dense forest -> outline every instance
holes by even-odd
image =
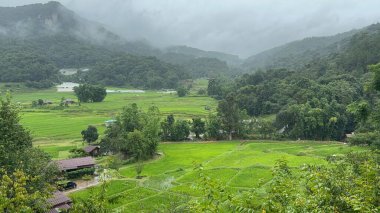
[[[367,119],[366,113],[376,117],[378,105],[378,94],[374,88],[376,84],[373,79],[378,66],[369,66],[380,61],[379,49],[380,33],[380,24],[368,27],[354,34],[350,33],[345,36],[341,33],[340,37],[345,37],[339,44],[346,43],[336,52],[331,52],[323,57],[318,57],[309,62],[293,60],[291,67],[283,63],[283,68],[274,68],[266,70],[259,70],[251,74],[245,74],[233,80],[225,78],[216,78],[209,81],[208,94],[218,99],[227,99],[233,96],[233,101],[250,116],[260,117],[267,115],[276,115],[274,119],[260,126],[272,126],[268,131],[275,135],[282,132],[281,137],[321,140],[344,140],[347,134],[354,132],[377,132],[376,121],[372,119]],[[285,46],[284,48],[297,47],[297,42]],[[315,43],[315,39],[310,39],[311,43]]]
[[[138,88],[160,89],[161,88],[176,88],[179,81],[190,77],[181,67],[163,62],[154,57],[150,57],[127,55],[121,55],[110,60],[97,63],[89,72],[83,73],[83,78],[85,82],[96,83],[101,83],[105,85],[123,86],[128,85]]]

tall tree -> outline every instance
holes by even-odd
[[[188,89],[182,86],[181,86],[177,88],[177,93],[178,97],[183,97],[187,95],[189,91],[188,90]]]
[[[205,122],[200,118],[193,118],[192,121],[192,126],[191,130],[195,133],[196,137],[196,138],[200,139],[200,134],[206,133],[205,132]]]
[[[84,141],[88,142],[86,143],[91,143],[96,141],[98,139],[99,135],[96,127],[91,125],[90,124],[86,130],[82,130],[81,133],[83,140]]]
[[[373,65],[371,65],[369,66],[369,70],[374,73],[373,81],[372,85],[373,84],[374,89],[377,89],[375,90],[380,91],[380,63],[377,64]]]
[[[169,114],[165,120],[161,122],[162,136],[162,140],[170,140],[171,138],[171,134],[172,134],[175,121],[175,119],[173,115],[171,113],[170,116]]]
[[[83,84],[76,87],[74,87],[74,92],[80,102],[99,102],[103,101],[107,94],[106,90],[104,87],[87,84]]]
[[[222,126],[220,120],[221,119],[217,116],[212,114],[210,114],[206,122],[206,134],[208,139],[214,139],[219,140],[224,138],[224,134],[220,131],[222,131]]]
[[[140,159],[152,157],[155,153],[160,139],[159,133],[160,125],[160,114],[157,107],[150,107],[147,112],[144,112],[139,109],[136,104],[132,104],[125,107],[118,117],[116,123],[106,130],[106,136],[102,140],[102,150],[107,151],[118,152],[126,156],[135,158],[136,159]]]
[[[171,136],[171,140],[174,141],[182,141],[187,139],[190,133],[190,129],[189,122],[184,120],[177,120],[174,125],[173,128],[173,130]]]
[[[19,124],[20,119],[18,115],[19,110],[18,107],[11,103],[11,99],[8,94],[5,100],[1,99],[0,102],[0,157],[0,175],[3,179],[3,184],[20,184],[15,187],[13,193],[2,192],[3,198],[11,203],[18,199],[16,193],[21,193],[19,198],[23,199],[27,197],[34,197],[37,193],[42,198],[37,202],[44,202],[51,189],[50,185],[53,181],[58,171],[55,165],[51,163],[51,159],[47,154],[32,146],[32,139],[28,131]],[[38,203],[30,201],[29,206],[33,210],[37,211],[39,207],[35,205]],[[19,191],[15,188],[20,187],[21,185],[24,191]]]
[[[220,101],[217,108],[218,116],[220,117],[223,130],[226,131],[229,137],[229,140],[232,140],[232,134],[234,134],[238,133],[240,127],[241,121],[240,111],[234,95],[230,94],[225,98],[226,99]]]

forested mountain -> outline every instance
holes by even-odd
[[[172,46],[165,49],[164,50],[164,54],[172,55],[175,54],[186,56],[188,60],[182,62],[186,62],[192,59],[197,58],[213,58],[217,59],[221,61],[225,61],[229,66],[239,66],[242,62],[242,61],[238,56],[215,51],[206,51],[186,46]]]
[[[54,41],[59,43],[61,36],[70,36],[82,41],[86,41],[95,45],[101,45],[111,49],[122,50],[129,53],[145,55],[150,54],[155,54],[156,49],[143,42],[129,42],[115,34],[109,31],[102,25],[85,19],[66,8],[58,2],[51,1],[51,2],[44,4],[36,4],[14,7],[0,7],[0,35],[2,36],[29,40],[31,38],[45,41],[47,36],[51,36],[56,37]]]
[[[28,82],[29,86],[48,87],[59,80],[58,70],[62,68],[75,68],[86,67],[90,68],[90,74],[94,69],[94,73],[89,80],[106,84],[119,85],[127,84],[142,87],[155,88],[159,85],[172,87],[178,83],[174,82],[169,83],[164,81],[178,79],[216,76],[220,74],[227,75],[231,72],[226,62],[236,65],[240,63],[238,56],[215,52],[210,52],[188,47],[173,47],[161,50],[150,45],[144,41],[128,41],[109,31],[100,24],[84,19],[57,2],[51,2],[44,4],[36,4],[14,7],[0,7],[0,82]],[[129,65],[125,67],[132,70],[125,70],[121,74],[117,63],[128,63],[135,66],[137,60],[139,66],[147,69],[138,74],[139,78],[131,78],[137,81],[132,83],[128,75],[135,73],[136,69]],[[110,66],[102,70],[98,68],[106,64]],[[165,79],[161,84],[153,83],[161,79]],[[163,73],[170,74],[170,76],[164,76]],[[106,78],[95,79],[100,76]],[[114,72],[116,76],[109,75]],[[150,58],[152,56],[160,60]],[[109,72],[103,74],[100,72]]]
[[[240,74],[244,71],[240,68],[242,61],[238,56],[214,51],[206,51],[195,48],[184,46],[172,46],[163,50],[162,54],[158,55],[157,57],[169,63],[176,64],[182,66],[191,76],[195,78],[204,77],[213,77],[221,75],[231,76]]]
[[[246,74],[228,83],[225,79],[213,79],[209,84],[209,94],[220,99],[233,100],[241,110],[245,110],[249,116],[276,115],[276,119],[268,125],[261,124],[261,126],[272,126],[274,131],[281,131],[288,137],[293,138],[314,139],[323,140],[327,139],[342,140],[346,134],[354,131],[374,131],[377,121],[368,122],[358,119],[358,114],[363,113],[362,118],[368,112],[378,113],[379,100],[371,85],[373,73],[368,71],[372,64],[380,63],[380,24],[375,24],[359,30],[337,35],[333,37],[321,38],[313,38],[291,43],[262,54],[261,56],[267,54],[269,60],[273,60],[266,66],[279,68],[262,69],[251,74]],[[261,66],[253,63],[251,70]],[[267,62],[263,59],[263,64]]]
[[[310,63],[313,59],[326,57],[330,54],[340,52],[347,42],[347,39],[351,38],[355,34],[360,31],[356,30],[353,30],[348,32],[339,34],[332,36],[320,37],[316,37],[306,38],[302,40],[296,41],[265,51],[250,57],[246,59],[243,65],[244,67],[252,69],[264,68],[299,68],[305,64]]]
[[[124,77],[120,77],[120,72],[116,69],[118,65],[113,63],[121,63],[118,59],[122,59],[122,63],[138,64],[148,70],[140,75],[144,79],[133,78],[136,82],[125,80],[124,84],[144,86],[155,89],[159,85],[167,87],[177,84],[165,82],[161,84],[151,83],[162,79],[170,79],[162,73],[170,73],[171,79],[214,77],[221,75],[232,76],[240,75],[244,69],[250,71],[259,68],[285,68],[297,72],[299,76],[314,79],[342,74],[360,75],[366,72],[366,65],[375,63],[380,60],[380,24],[374,25],[361,29],[339,34],[334,36],[309,38],[269,50],[247,59],[242,66],[238,56],[212,51],[205,51],[185,46],[173,46],[160,50],[143,41],[130,42],[114,34],[99,24],[82,18],[57,2],[50,2],[46,4],[38,4],[16,7],[4,7],[0,9],[0,82],[23,82],[40,87],[50,86],[60,79],[58,70],[62,68],[75,68],[86,67],[90,68],[90,73],[95,72],[89,80],[115,85],[122,85],[122,79],[126,79],[129,74],[137,71],[131,66],[127,66],[130,70],[123,71]],[[107,69],[108,73],[103,74],[99,67],[108,64]],[[116,73],[120,78],[110,76],[102,78],[110,73]]]
[[[150,57],[127,55],[122,55],[108,60],[100,62],[93,66],[91,72],[82,73],[81,79],[85,79],[86,82],[96,84],[101,83],[105,85],[122,86],[128,85],[138,88],[160,89],[161,88],[176,88],[179,81],[180,81],[191,77],[181,67],[164,62],[161,61],[154,57]]]

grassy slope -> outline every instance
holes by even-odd
[[[108,196],[114,202],[108,207],[123,212],[134,212],[143,210],[146,212],[151,212],[159,209],[172,208],[194,197],[199,196],[201,192],[196,188],[197,173],[193,171],[194,163],[201,163],[204,167],[204,172],[209,176],[218,180],[230,190],[234,192],[254,187],[263,187],[271,177],[271,169],[277,159],[284,158],[289,161],[289,165],[296,168],[306,163],[313,164],[323,164],[327,162],[323,159],[328,155],[345,153],[352,150],[356,151],[364,149],[357,147],[352,147],[339,143],[297,142],[260,142],[244,143],[236,142],[198,143],[168,143],[160,144],[159,149],[165,154],[162,158],[146,163],[142,174],[148,177],[140,181],[134,180],[135,170],[133,165],[126,166],[120,169],[120,173],[124,178],[112,181],[108,192]],[[83,190],[70,195],[75,199],[82,198],[88,196],[91,190]]]

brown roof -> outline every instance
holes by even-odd
[[[62,171],[70,170],[73,169],[77,169],[81,168],[90,167],[95,165],[95,161],[94,158],[90,157],[83,157],[79,158],[75,158],[63,160],[56,161],[57,164],[59,169]]]
[[[72,200],[65,195],[61,192],[59,191],[55,191],[53,194],[53,196],[47,200],[51,207],[55,208],[59,206],[63,206],[64,204],[68,204],[72,203]]]
[[[101,148],[98,146],[90,145],[88,146],[83,149],[86,153],[90,153],[96,149]]]
[[[54,207],[50,209],[49,213],[58,213],[63,212],[60,210],[64,209],[66,210],[71,208],[72,207],[68,204],[61,204],[63,205],[59,205]]]

